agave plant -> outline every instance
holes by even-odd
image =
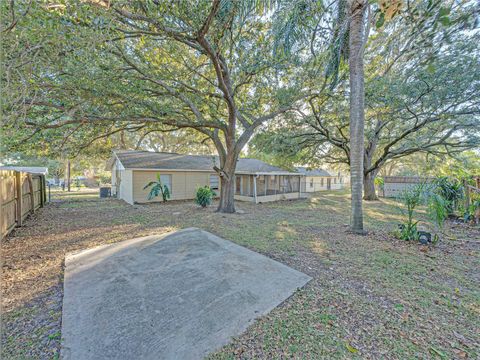
[[[157,181],[152,181],[145,185],[144,190],[150,187],[151,187],[150,191],[147,197],[148,200],[151,200],[156,197],[160,195],[161,195],[164,202],[166,202],[170,197],[170,192],[168,186],[162,184],[160,174],[157,174]]]

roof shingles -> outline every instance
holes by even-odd
[[[219,161],[218,156],[208,155],[189,155],[172,153],[140,151],[116,151],[115,154],[125,168],[126,169],[179,170],[208,171],[213,171],[213,167],[219,165]],[[258,159],[242,158],[237,161],[236,173],[286,173],[295,174],[268,164]]]
[[[296,170],[304,175],[309,176],[317,176],[328,177],[332,177],[332,175],[328,172],[322,169],[312,169],[304,167],[297,167]]]

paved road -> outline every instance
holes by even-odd
[[[200,359],[212,351],[228,343],[232,336],[240,335],[255,318],[267,313],[308,282],[310,277],[266,257],[199,229],[191,228],[173,233],[130,240],[79,252],[66,257],[62,327],[62,358],[67,359]]]

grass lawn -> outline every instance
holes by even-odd
[[[82,191],[71,195],[55,194],[53,202],[33,216],[24,227],[17,230],[2,242],[3,273],[2,278],[2,359],[57,358],[60,344],[63,266],[64,256],[68,252],[170,230],[196,226],[271,257],[313,277],[311,282],[268,315],[255,322],[246,332],[226,347],[211,355],[210,359],[255,358],[329,358],[424,359],[480,358],[480,253],[480,229],[449,221],[446,228],[449,237],[434,247],[425,247],[394,239],[391,232],[402,217],[398,204],[391,200],[365,203],[366,236],[353,235],[348,231],[349,213],[349,198],[347,193],[324,192],[309,199],[256,205],[237,202],[237,208],[244,210],[243,214],[216,214],[214,208],[202,209],[190,202],[130,206],[116,199],[99,199],[97,195]]]

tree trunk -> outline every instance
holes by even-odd
[[[68,160],[67,165],[67,180],[68,188],[68,192],[71,192],[71,164],[70,160]]]
[[[238,156],[231,152],[226,154],[226,158],[223,163],[219,172],[220,176],[221,183],[220,194],[220,198],[219,205],[217,211],[224,213],[234,213],[235,211],[234,197],[235,191],[235,172]]]
[[[370,201],[374,200],[378,200],[378,198],[376,194],[374,181],[376,174],[373,172],[369,172],[368,174],[364,176],[364,200],[368,200]]]
[[[230,174],[228,180],[225,175],[220,177],[221,180],[220,197],[219,205],[217,211],[224,213],[235,213],[234,195],[235,191],[235,178],[234,173]]]
[[[363,57],[364,35],[364,17],[366,6],[366,0],[349,0],[350,23],[349,26],[349,51],[350,93],[350,163],[351,185],[351,228],[354,233],[364,233],[363,222],[362,196],[364,167],[363,161],[364,159],[364,74]]]

